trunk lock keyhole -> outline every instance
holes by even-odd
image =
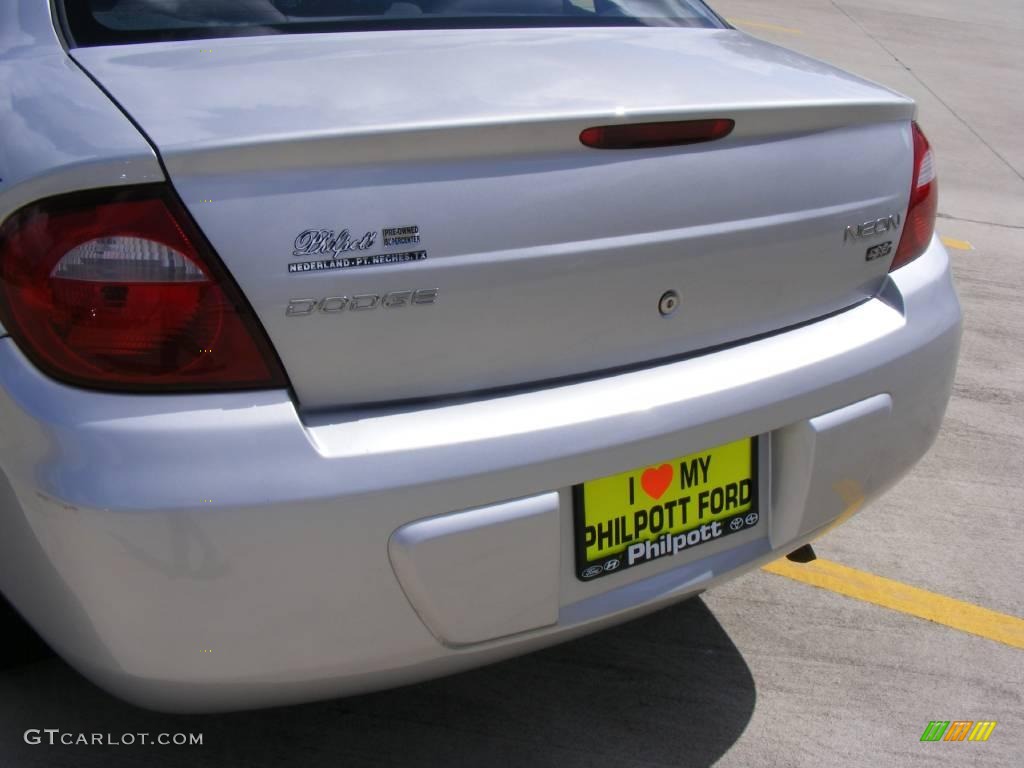
[[[668,291],[661,296],[658,305],[659,312],[664,317],[668,317],[675,313],[679,306],[680,302],[679,294],[675,291]]]

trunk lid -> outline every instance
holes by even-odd
[[[905,214],[911,177],[910,100],[838,70],[731,30],[625,28],[402,31],[261,37],[76,49],[72,54],[141,127],[159,151],[172,183],[260,316],[304,409],[450,395],[592,373],[686,354],[774,331],[843,309],[878,293],[891,259],[865,260],[866,248],[899,239],[896,229],[855,239],[843,235],[849,227]],[[596,124],[730,117],[737,126],[727,139],[687,147],[612,151],[582,147],[579,132]],[[668,291],[678,292],[681,305],[669,318],[659,313],[659,300]],[[342,259],[369,260],[372,265],[336,268]]]

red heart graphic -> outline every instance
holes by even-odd
[[[664,494],[671,484],[673,477],[673,467],[668,464],[664,464],[657,468],[646,469],[641,476],[641,485],[646,493],[653,499],[658,500]]]

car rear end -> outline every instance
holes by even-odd
[[[23,3],[19,29],[33,39],[40,86],[74,94],[59,111],[40,97],[32,124],[7,115],[14,140],[37,151],[0,167],[0,318],[0,392],[3,546],[0,589],[61,654],[101,685],[142,704],[167,709],[241,708],[363,691],[435,676],[544,646],[659,608],[795,549],[852,515],[904,475],[935,439],[949,395],[959,347],[960,312],[945,252],[933,233],[937,190],[933,156],[904,96],[730,30],[700,5],[673,7],[677,26],[624,25],[621,14],[531,14],[513,23],[450,8],[431,20],[391,15],[325,20],[315,3],[262,3],[259,37],[251,15],[204,25],[178,13],[178,26],[146,21],[121,2],[63,27],[73,46],[61,50],[48,14]]]

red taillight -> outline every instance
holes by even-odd
[[[914,150],[914,171],[909,204],[904,229],[896,255],[890,267],[890,271],[900,268],[922,255],[928,248],[934,233],[937,212],[938,192],[938,185],[933,151],[927,139],[917,124],[913,122],[912,126]]]
[[[580,133],[580,142],[589,147],[599,149],[630,149],[688,145],[716,140],[729,136],[736,123],[729,119],[710,119],[706,120],[661,122],[616,125],[588,128]]]
[[[91,388],[126,391],[202,391],[285,386],[285,378],[259,323],[174,195],[161,185],[73,194],[41,201],[15,212],[0,229],[0,318],[23,352],[41,369],[56,379]]]

